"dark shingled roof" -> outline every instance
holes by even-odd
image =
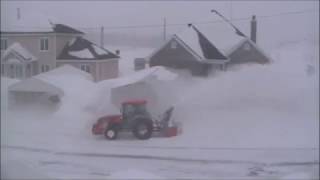
[[[53,27],[53,31],[56,33],[73,33],[80,34],[84,34],[84,33],[80,31],[75,29],[63,24],[55,24]]]
[[[204,56],[207,59],[216,59],[227,60],[227,57],[222,54],[205,36],[194,26],[191,27],[196,31],[196,32],[198,36],[199,43]]]
[[[117,55],[89,41],[81,37],[76,37],[78,38],[74,39],[74,42],[67,43],[61,53],[57,58],[59,60],[102,60],[116,58],[120,58]],[[70,54],[73,54],[69,52],[75,52],[85,50],[87,49],[91,54],[92,58],[75,56]],[[99,49],[100,53],[99,53],[95,51],[97,50],[95,49]],[[103,53],[100,52],[105,52]]]

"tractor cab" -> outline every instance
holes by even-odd
[[[147,110],[147,101],[145,100],[129,100],[131,101],[126,101],[122,103],[121,111],[122,115],[122,119],[124,127],[125,128],[132,126],[133,121],[138,117],[143,118],[150,119],[151,116]]]
[[[147,102],[144,100],[137,100],[133,101],[126,101],[122,103],[121,112],[124,119],[129,118],[130,116],[138,114],[143,115],[147,115],[148,113],[146,107]]]

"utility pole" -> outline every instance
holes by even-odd
[[[104,47],[104,28],[102,25],[101,30],[100,39],[100,43],[101,47]]]
[[[166,18],[164,18],[163,31],[163,36],[165,42],[166,39]]]
[[[21,19],[20,8],[17,8],[17,20],[20,20]]]
[[[233,18],[233,14],[232,10],[233,10],[232,4],[232,0],[230,0],[230,22],[232,22]]]

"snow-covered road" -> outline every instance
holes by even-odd
[[[165,157],[160,154],[154,154],[153,156],[143,155],[135,155],[129,152],[132,150],[136,151],[136,147],[132,149],[128,147],[117,148],[118,150],[125,149],[127,155],[119,153],[109,154],[111,153],[75,152],[56,152],[49,149],[36,148],[32,147],[14,146],[1,146],[2,162],[10,161],[12,157],[19,160],[18,162],[24,164],[30,168],[35,169],[39,172],[44,173],[46,177],[56,178],[60,179],[67,178],[112,178],[112,173],[120,171],[131,170],[143,170],[161,177],[170,179],[175,178],[192,178],[201,179],[205,178],[212,179],[212,177],[219,179],[232,179],[236,177],[238,179],[275,179],[284,177],[290,174],[300,172],[310,179],[317,177],[316,173],[319,166],[319,162],[313,162],[310,158],[310,161],[298,162],[294,161],[290,162],[290,158],[286,161],[274,163],[267,163],[251,161],[235,160],[228,160],[228,153],[223,150],[224,158],[210,159],[194,159],[197,157]],[[242,154],[260,154],[255,150],[242,150]],[[212,150],[207,150],[206,154],[221,154],[222,150]],[[315,150],[300,150],[305,154],[316,153]],[[235,153],[239,155],[239,150],[234,150],[233,152],[229,152],[229,154]],[[285,154],[295,155],[288,150]],[[5,168],[15,168],[6,165]],[[182,151],[189,151],[187,148]],[[156,153],[162,153],[158,151]],[[266,154],[268,151],[264,151]]]

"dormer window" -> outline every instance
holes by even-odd
[[[172,41],[170,45],[171,47],[171,49],[176,49],[177,47],[177,42],[176,41]]]
[[[49,45],[48,40],[48,38],[41,38],[40,41],[40,50],[43,51],[48,51],[49,50],[49,46],[47,45]]]

